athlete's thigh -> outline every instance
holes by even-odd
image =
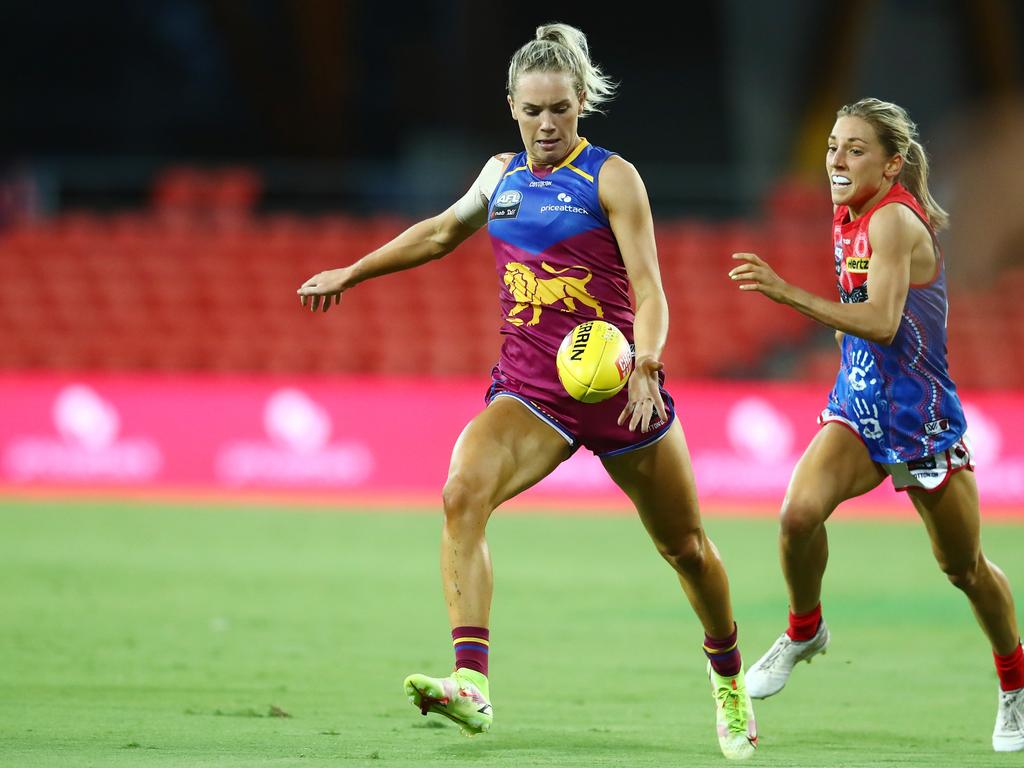
[[[677,418],[663,438],[653,444],[633,451],[601,459],[611,477],[633,502],[646,528],[657,540],[674,540],[677,534],[688,532],[701,526],[695,481],[685,437]]]
[[[962,470],[953,474],[941,489],[929,493],[921,489],[911,488],[908,492],[928,531],[936,557],[943,565],[969,564],[974,562],[980,550],[980,519],[978,495],[975,477],[972,471]]]
[[[864,443],[846,427],[835,423],[826,423],[818,432],[805,450],[794,469],[786,494],[785,508],[798,509],[804,514],[819,514],[823,522],[840,503],[863,494],[878,486],[887,476],[881,466],[872,460]]]
[[[449,468],[448,486],[455,484],[483,497],[493,508],[541,480],[572,454],[567,441],[534,415],[521,403],[511,398],[501,397],[495,399],[465,427],[454,447]]]

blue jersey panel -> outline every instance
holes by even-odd
[[[593,229],[610,227],[599,200],[597,179],[602,165],[612,153],[589,144],[584,141],[578,155],[552,173],[542,177],[535,175],[529,166],[525,152],[515,155],[489,202],[488,229],[490,235],[527,252],[542,253],[553,245]]]

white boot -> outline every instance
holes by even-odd
[[[781,691],[795,665],[802,661],[810,661],[815,655],[824,654],[830,642],[830,634],[823,619],[812,639],[803,642],[793,641],[785,632],[772,646],[746,673],[746,686],[750,696],[759,699],[767,698]]]
[[[1011,691],[1000,691],[996,723],[992,739],[993,749],[998,752],[1024,751],[1024,688]]]

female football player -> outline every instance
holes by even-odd
[[[609,474],[633,502],[659,552],[677,572],[681,585],[704,629],[721,749],[728,758],[749,757],[756,747],[756,728],[744,681],[726,573],[717,551],[703,530],[686,442],[662,380],[660,357],[668,329],[668,310],[660,279],[651,211],[643,182],[632,164],[578,135],[578,119],[600,108],[613,94],[614,84],[591,62],[584,33],[565,24],[549,24],[513,55],[507,76],[508,105],[520,131],[525,151],[491,157],[465,196],[441,214],[421,222],[349,266],[316,274],[297,290],[304,305],[325,310],[359,282],[441,258],[486,224],[501,277],[504,341],[487,396],[487,407],[467,425],[454,447],[443,495],[442,574],[455,651],[455,672],[446,678],[413,674],[404,681],[408,697],[423,713],[436,712],[458,723],[469,735],[488,730],[492,721],[487,668],[492,575],[484,529],[494,508],[543,479],[582,445],[599,456]],[[563,337],[579,323],[597,317],[618,326],[635,345],[635,369],[624,391],[600,404],[584,404],[569,398],[556,376],[556,351]],[[635,314],[627,292],[631,284],[636,298]]]
[[[1024,750],[1024,663],[1012,597],[1006,577],[981,551],[979,503],[962,407],[946,365],[947,296],[943,259],[935,234],[947,224],[947,216],[928,191],[928,159],[916,138],[916,128],[902,107],[870,98],[840,108],[827,145],[826,164],[834,206],[833,241],[840,302],[827,301],[782,280],[761,257],[747,252],[733,255],[741,263],[728,273],[741,290],[759,292],[835,329],[842,353],[838,377],[820,421],[822,427],[797,464],[782,506],[780,552],[790,603],[789,627],[747,674],[748,691],[758,699],[781,691],[795,664],[825,651],[831,637],[821,614],[821,586],[828,554],[825,522],[841,502],[868,492],[890,475],[897,490],[906,491],[925,524],[939,565],[954,586],[963,591],[992,647],[1001,688],[992,746],[998,751]]]

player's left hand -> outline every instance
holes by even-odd
[[[668,420],[667,411],[660,392],[659,372],[663,369],[663,363],[649,356],[644,356],[637,360],[627,386],[628,400],[617,420],[618,425],[628,424],[628,429],[635,431],[639,425],[641,432],[646,432],[655,414],[664,422]]]
[[[758,291],[774,301],[783,303],[785,290],[788,284],[778,276],[767,262],[757,255],[752,253],[733,253],[732,258],[743,263],[733,268],[728,274],[733,281],[742,281],[738,288],[742,291]]]

